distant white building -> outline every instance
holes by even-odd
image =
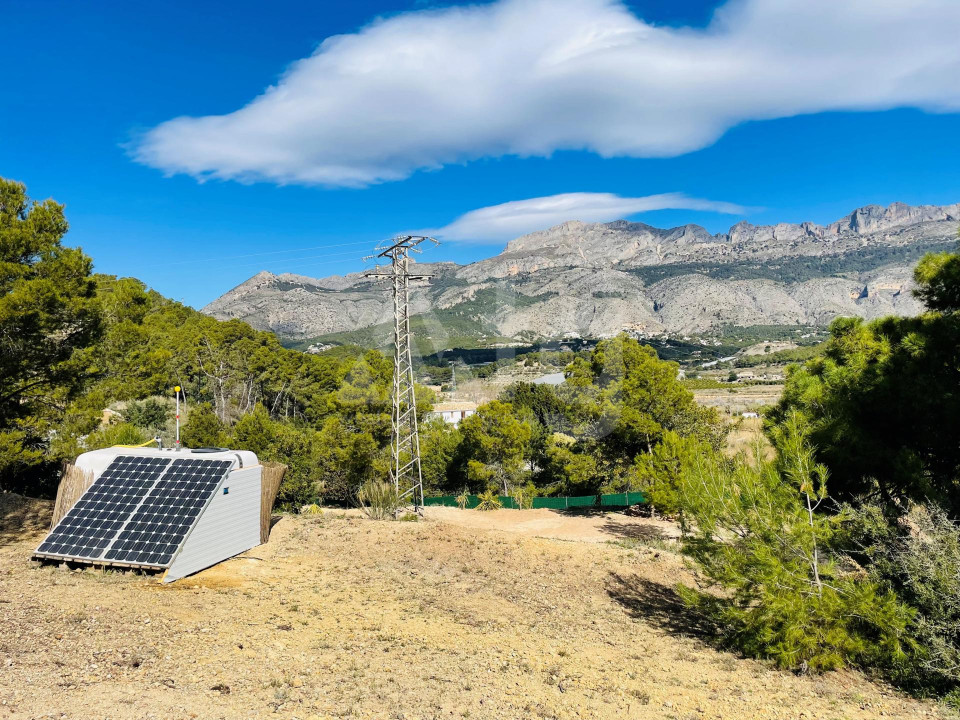
[[[456,426],[464,419],[472,415],[476,412],[477,407],[476,403],[465,401],[459,402],[447,402],[435,404],[432,409],[427,415],[427,419],[438,418],[443,419],[446,423]]]
[[[562,384],[565,380],[565,373],[561,372],[557,373],[551,373],[536,378],[532,380],[532,384],[543,384],[556,386]]]

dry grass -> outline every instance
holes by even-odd
[[[724,450],[724,454],[730,457],[743,453],[752,458],[754,445],[758,442],[763,446],[766,459],[772,459],[774,455],[774,450],[763,431],[762,418],[739,418],[734,422],[731,430],[727,437],[727,441]]]
[[[782,394],[784,386],[779,384],[771,385],[753,385],[733,384],[728,388],[704,390],[694,390],[693,394],[698,404],[709,407],[716,407],[721,411],[729,414],[738,415],[746,411],[752,411],[762,406],[772,405],[776,403]]]
[[[50,525],[51,529],[67,514],[83,493],[93,482],[92,473],[83,470],[70,463],[64,463],[61,480],[59,484]]]
[[[269,539],[273,518],[272,511],[275,500],[284,476],[287,470],[287,466],[281,463],[265,462],[263,465],[261,487],[261,503],[260,536],[261,543],[266,543]]]

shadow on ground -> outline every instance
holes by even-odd
[[[53,502],[23,497],[14,493],[0,493],[0,545],[8,544],[22,539],[28,535],[39,531],[48,529],[52,514]]]
[[[695,609],[687,606],[673,588],[635,575],[627,576],[611,572],[607,581],[606,590],[611,598],[626,609],[631,616],[671,632],[705,640],[714,636],[716,627],[705,617]]]
[[[668,541],[674,539],[660,528],[652,525],[641,524],[633,522],[624,522],[612,517],[606,521],[602,527],[603,531],[620,538],[651,542],[654,541]]]
[[[546,508],[563,516],[576,517],[594,517],[609,514],[612,509],[608,507],[588,506],[583,507],[565,508]]]

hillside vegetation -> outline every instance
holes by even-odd
[[[764,279],[784,283],[799,283],[830,276],[858,275],[892,265],[903,264],[914,264],[929,252],[939,252],[952,249],[955,243],[952,239],[930,238],[912,245],[863,248],[854,254],[788,257],[778,261],[759,263],[744,262],[740,263],[677,263],[672,265],[637,268],[631,271],[646,283],[651,284],[673,277],[691,274],[697,274],[721,280],[753,280]]]
[[[177,384],[184,389],[187,411],[183,439],[188,445],[239,445],[290,465],[280,501],[294,504],[314,498],[320,485],[334,498],[349,499],[351,487],[385,468],[378,464],[391,428],[388,393],[393,364],[378,352],[347,348],[317,356],[283,348],[273,334],[254,330],[242,321],[218,321],[155,293],[135,279],[90,274],[90,259],[59,242],[68,229],[61,207],[51,201],[31,205],[21,184],[0,180],[0,337],[4,391],[0,399],[0,488],[48,496],[56,486],[59,464],[85,450],[119,443],[136,444],[169,427],[173,411],[169,400]],[[114,423],[102,428],[103,410],[120,402],[124,406]]]
[[[39,347],[70,325],[83,322],[83,332],[70,336],[71,344],[57,349],[64,359],[55,369],[43,365],[50,354],[33,357],[34,365],[49,372],[38,381],[32,368],[15,366],[6,371],[12,389],[6,415],[0,417],[0,467],[4,468],[3,488],[48,495],[55,485],[59,463],[93,447],[143,442],[169,427],[173,386],[183,387],[188,407],[182,438],[187,446],[236,446],[255,451],[262,459],[282,461],[290,466],[279,500],[290,508],[317,501],[351,505],[364,482],[386,476],[389,463],[391,361],[378,351],[344,347],[313,355],[284,348],[273,334],[255,330],[239,320],[219,321],[164,298],[135,279],[90,275],[90,259],[59,244],[68,227],[57,204],[30,205],[22,185],[4,181],[5,206],[12,208],[2,228],[12,291],[5,301],[11,322],[34,328],[33,340]],[[429,491],[483,491],[491,486],[507,494],[582,494],[639,487],[632,465],[634,458],[677,436],[718,446],[724,431],[713,413],[699,409],[676,379],[676,365],[660,361],[654,351],[624,337],[601,343],[570,365],[570,377],[561,389],[520,385],[507,391],[502,402],[491,403],[456,430],[441,422],[423,423],[424,478]],[[19,297],[48,292],[47,304],[27,313]],[[420,387],[417,414],[423,422],[433,395]],[[50,274],[70,271],[76,285],[49,282]],[[120,408],[111,425],[102,426],[104,407]]]

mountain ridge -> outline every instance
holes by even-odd
[[[412,312],[430,321],[442,343],[444,322],[477,337],[526,340],[567,335],[604,336],[624,330],[642,335],[701,332],[729,325],[823,325],[839,314],[871,318],[887,314],[914,315],[922,309],[911,293],[911,268],[925,251],[953,248],[960,219],[960,203],[942,206],[895,203],[888,206],[867,205],[826,226],[810,222],[755,225],[740,220],[728,232],[712,234],[693,223],[665,229],[623,219],[607,223],[567,222],[511,240],[499,254],[464,266],[450,262],[418,263],[418,269],[435,276],[431,285],[412,292]],[[389,294],[361,273],[315,278],[298,274],[261,271],[202,309],[219,320],[237,317],[292,341],[361,329],[381,323],[391,312]]]

